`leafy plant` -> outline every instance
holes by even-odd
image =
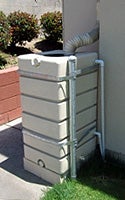
[[[3,58],[0,54],[0,70],[6,68],[4,67],[7,62],[5,58]]]
[[[31,14],[24,12],[16,11],[14,12],[9,14],[8,17],[8,21],[10,25],[11,29],[11,38],[12,36],[11,42],[11,46],[15,46],[17,42],[18,43],[21,45],[26,41],[30,42],[32,39],[37,37],[39,32],[39,29],[38,20],[35,15],[31,15]]]
[[[58,12],[54,11],[56,12],[48,12],[42,15],[41,16],[40,20],[42,29],[44,34],[45,38],[49,40],[58,41],[62,39],[62,14],[59,10]]]
[[[8,23],[6,15],[1,11],[0,12],[0,49],[3,50],[7,48],[8,43],[9,43],[11,38],[10,31],[10,27]]]

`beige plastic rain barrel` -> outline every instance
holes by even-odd
[[[27,55],[23,55],[18,58],[20,76],[21,98],[23,114],[22,118],[23,130],[24,152],[24,168],[32,173],[53,184],[60,182],[69,174],[70,165],[69,158],[69,146],[66,144],[69,139],[69,84],[68,80],[62,80],[59,78],[68,76],[68,62],[69,56],[62,56],[58,57],[54,56],[45,56],[37,54],[29,54]],[[96,128],[97,96],[97,72],[95,71],[92,73],[78,76],[76,80],[76,128],[78,144],[76,152],[77,158],[77,164],[79,167],[80,159],[81,157],[86,159],[95,149],[96,143],[96,139],[94,135]],[[92,66],[97,58],[97,53],[76,53],[77,61],[77,68],[82,69],[88,66]]]

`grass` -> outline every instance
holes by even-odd
[[[66,181],[59,185],[59,184],[54,186],[51,190],[48,191],[43,199],[46,200],[114,200],[118,199],[110,195],[105,193],[105,192],[98,190],[100,189],[90,187],[89,185],[86,185],[86,183],[82,183],[77,180],[73,180],[71,181]]]
[[[48,190],[44,197],[39,200],[125,200],[125,169],[122,165],[116,166],[114,164],[108,163],[104,163],[101,161],[97,159],[93,159],[87,163],[83,165],[79,171],[77,180],[67,180],[62,183],[63,184],[58,184],[54,185],[51,189]]]

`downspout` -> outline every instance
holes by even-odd
[[[98,41],[99,37],[99,27],[96,27],[91,31],[87,33],[83,33],[82,35],[77,35],[73,38],[67,42],[64,48],[64,54],[71,55],[75,54],[75,52],[77,49],[77,48],[85,46],[92,44],[97,41]],[[101,90],[100,88],[101,96],[101,133],[99,132],[95,132],[95,134],[98,138],[100,149],[101,154],[103,159],[105,159],[105,138],[104,131],[105,133],[104,124],[105,124],[104,119],[104,61],[102,60],[97,60],[96,59],[95,64],[98,64],[100,67],[100,78]]]
[[[86,46],[92,44],[98,40],[99,38],[99,27],[97,27],[95,28],[91,31],[87,33],[84,33],[80,35],[77,35],[73,38],[67,42],[64,48],[64,51],[65,53],[74,54],[77,48],[84,46]]]

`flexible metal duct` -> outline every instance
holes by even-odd
[[[99,39],[99,27],[97,27],[91,31],[87,33],[83,33],[82,35],[77,35],[73,38],[67,42],[64,48],[64,52],[69,53],[73,53],[77,50],[76,49],[80,47],[89,45],[95,42]]]

